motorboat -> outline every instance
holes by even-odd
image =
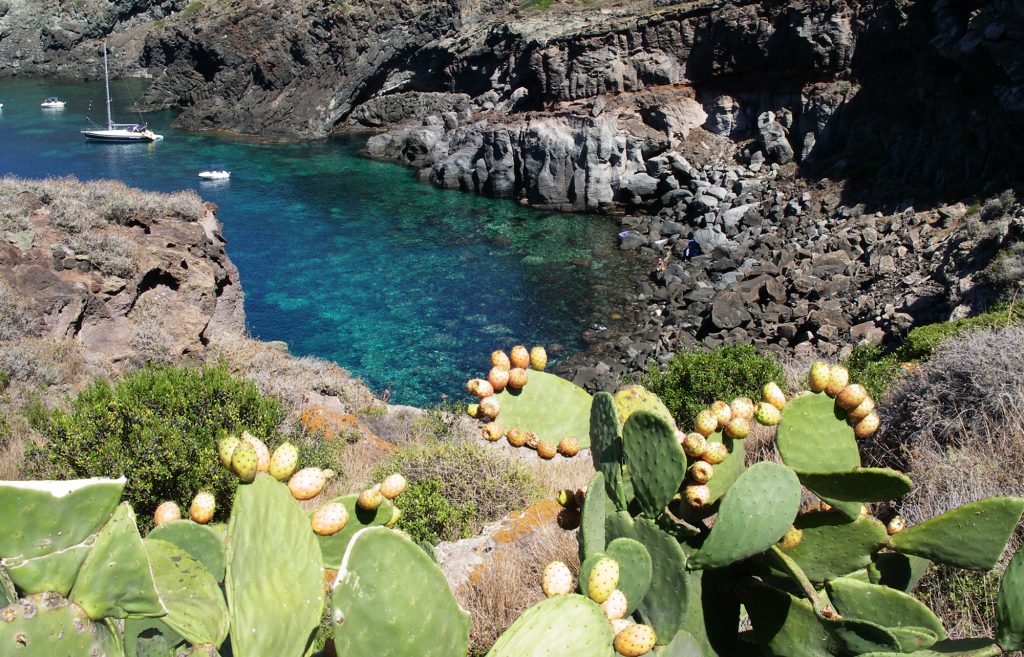
[[[109,84],[109,74],[106,44],[103,43],[103,54],[107,116],[107,128],[90,129],[80,131],[88,140],[115,143],[144,143],[162,140],[163,136],[152,132],[145,123],[120,124],[113,121],[111,110],[111,100]]]
[[[211,170],[209,171],[202,171],[198,173],[198,177],[208,180],[221,180],[230,178],[230,171],[222,170]]]
[[[53,96],[47,98],[41,103],[40,107],[48,109],[63,109],[65,106],[65,102],[54,96]]]

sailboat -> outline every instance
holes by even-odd
[[[111,99],[109,85],[109,72],[108,68],[106,42],[103,46],[103,54],[106,98],[107,124],[107,129],[93,129],[80,131],[89,140],[120,143],[151,142],[163,139],[163,135],[153,133],[145,124],[122,124],[114,123],[111,112]]]

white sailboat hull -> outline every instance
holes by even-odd
[[[95,130],[82,130],[81,132],[87,139],[97,141],[124,143],[151,142],[163,139],[162,135],[156,134],[149,130],[143,131],[134,131],[122,129],[99,129]]]

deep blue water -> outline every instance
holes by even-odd
[[[88,144],[77,131],[87,126],[86,114],[98,123],[105,121],[102,83],[0,79],[0,173],[29,178],[72,175],[81,179],[114,178],[141,189],[160,191],[191,189],[218,205],[229,255],[240,270],[249,330],[255,338],[286,341],[292,353],[333,359],[397,403],[424,405],[461,392],[465,379],[485,373],[490,351],[518,343],[560,345],[562,357],[582,349],[578,333],[592,323],[608,324],[637,273],[636,265],[615,248],[616,222],[606,217],[542,213],[499,201],[434,188],[418,182],[411,169],[358,156],[366,137],[281,145],[216,135],[179,132],[170,128],[173,113],[147,114],[144,119],[166,139],[155,144]],[[146,83],[136,80],[112,83],[116,121],[138,121],[129,108]],[[218,163],[233,171],[230,181],[202,182],[196,173]],[[69,103],[63,111],[43,110],[38,105],[47,95],[57,95]]]

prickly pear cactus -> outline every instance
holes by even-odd
[[[412,541],[387,528],[370,527],[360,530],[350,541],[333,587],[331,616],[336,651],[340,655],[374,655],[378,657],[450,657],[467,654],[470,616],[459,607],[440,568]]]
[[[506,389],[495,396],[501,406],[498,420],[506,429],[517,428],[536,433],[540,440],[557,444],[567,436],[576,436],[581,449],[589,448],[591,395],[570,381],[546,372],[530,370],[528,382],[521,390]]]
[[[0,612],[0,655],[7,657],[47,657],[51,656],[116,657],[109,653],[97,627],[84,610],[56,593],[40,593],[20,600]]]
[[[156,527],[147,535],[147,539],[162,540],[173,544],[186,552],[193,558],[201,562],[218,582],[223,581],[225,569],[225,543],[215,526],[198,524],[187,520],[180,520],[166,523]]]
[[[642,600],[629,613],[656,629],[659,655],[827,657],[853,655],[877,657],[958,655],[987,657],[1024,644],[1024,607],[1013,588],[1024,570],[1015,559],[1001,593],[998,629],[1003,648],[990,640],[950,641],[937,617],[909,593],[931,561],[986,570],[994,565],[1024,511],[1024,498],[995,498],[976,502],[911,528],[883,524],[870,515],[871,503],[899,500],[913,489],[911,479],[893,469],[862,467],[857,441],[871,434],[879,425],[873,402],[862,385],[850,384],[846,369],[818,362],[811,377],[814,390],[787,401],[777,386],[766,386],[761,404],[744,399],[716,403],[698,415],[690,435],[650,411],[652,402],[634,388],[621,404],[605,393],[595,394],[591,416],[592,457],[598,474],[589,486],[604,485],[608,498],[585,503],[579,537],[582,547],[581,586],[587,586],[588,570],[624,538],[637,542],[650,557],[652,578]],[[744,441],[750,420],[772,428],[783,464],[764,462],[747,467]],[[749,616],[757,644],[737,631],[741,600]],[[799,513],[808,492],[822,500],[821,510]]]
[[[95,544],[86,557],[71,590],[70,599],[85,610],[91,619],[138,617],[159,617],[166,614],[166,610],[157,592],[151,566],[131,508],[126,501],[118,507],[113,516],[96,538]]]
[[[160,540],[148,538],[143,542],[152,566],[158,592],[168,612],[161,620],[178,634],[194,644],[211,644],[219,646],[228,634],[228,611],[217,581],[202,563],[174,544]]]
[[[348,520],[341,530],[332,535],[316,537],[322,554],[325,567],[334,570],[338,570],[348,545],[354,535],[362,529],[372,526],[383,526],[390,520],[394,512],[394,507],[390,501],[385,499],[375,510],[366,510],[357,505],[358,494],[352,494],[339,497],[329,501],[343,504],[348,512]],[[315,511],[309,511],[311,519]]]
[[[228,546],[225,584],[230,618],[232,654],[241,657],[272,655],[279,657],[303,657],[313,632],[319,625],[324,603],[323,567],[321,554],[307,516],[282,483],[265,473],[259,473],[252,484],[238,487],[228,529]]]
[[[612,647],[614,637],[609,622],[601,608],[594,602],[580,595],[573,594],[546,599],[523,613],[494,644],[487,657],[578,657],[584,655],[588,657],[615,657],[616,653]]]

